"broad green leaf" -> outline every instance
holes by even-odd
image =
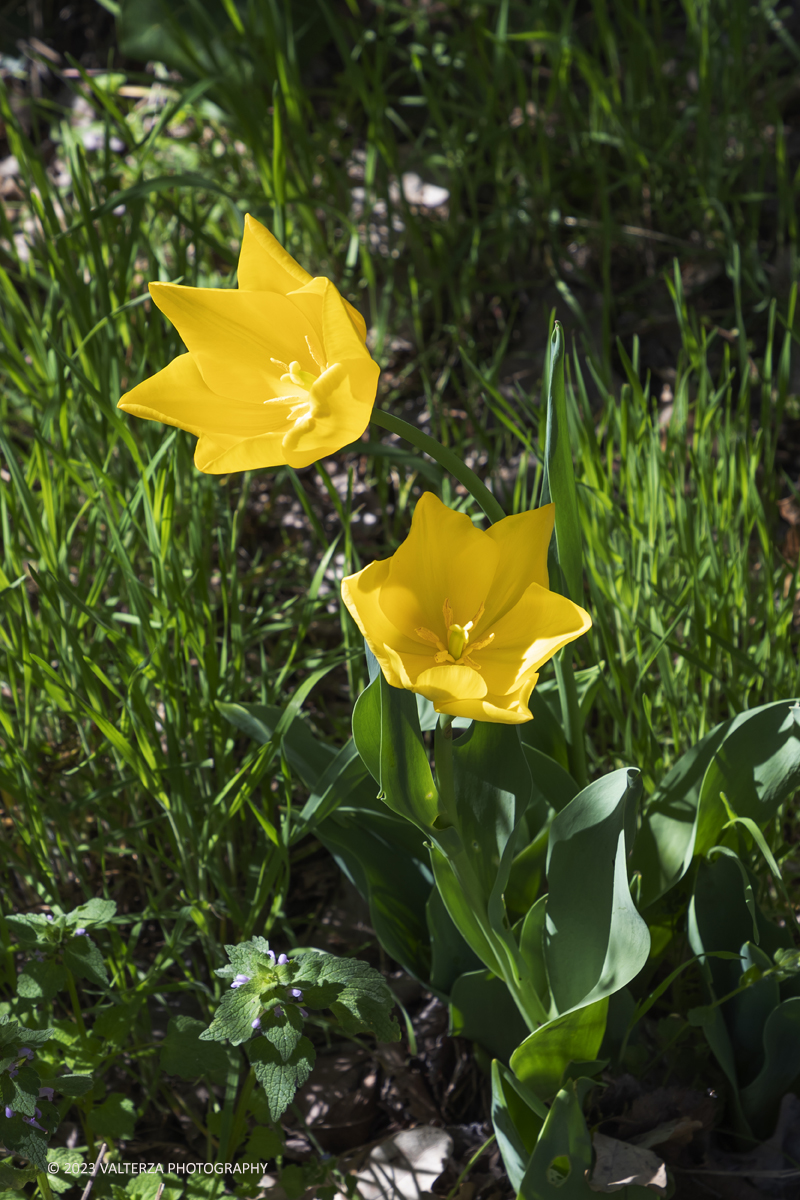
[[[523,748],[531,776],[533,793],[532,807],[536,804],[546,812],[548,806],[559,812],[572,800],[579,790],[578,786],[565,768],[553,758],[532,746],[525,744],[522,734]]]
[[[51,1001],[57,993],[66,987],[67,979],[67,974],[64,966],[53,960],[38,961],[30,960],[18,977],[17,988],[20,997],[41,1001]]]
[[[303,720],[294,719],[281,739],[281,747],[290,765],[309,789],[313,788],[336,754],[335,750],[314,737]],[[222,715],[243,732],[262,745],[270,742],[284,714],[284,710],[278,706],[250,704],[232,704],[216,702],[216,706]]]
[[[427,923],[430,936],[431,970],[428,985],[440,998],[448,998],[456,978],[481,966],[480,961],[456,927],[437,888],[432,886],[426,905]]]
[[[566,740],[561,721],[560,706],[556,692],[547,692],[538,685],[534,690],[528,702],[533,719],[520,726],[520,736],[524,746],[533,748],[554,761],[568,774],[569,758]],[[535,782],[535,775],[532,767],[532,773]]]
[[[794,996],[784,1001],[771,1011],[763,1026],[763,1065],[757,1077],[747,1086],[741,1089],[741,1101],[744,1112],[757,1138],[767,1139],[774,1130],[782,1097],[795,1085],[800,1072],[800,998]]]
[[[93,898],[79,906],[67,915],[68,924],[80,927],[107,923],[115,916],[117,906],[115,902],[98,898]]]
[[[590,1189],[587,1176],[592,1164],[592,1141],[583,1113],[583,1100],[594,1084],[591,1079],[579,1079],[570,1081],[556,1096],[544,1123],[519,1190],[519,1200],[584,1200],[594,1200],[596,1193]]]
[[[739,818],[750,818],[762,827],[775,816],[782,803],[800,787],[800,725],[797,720],[798,702],[782,701],[740,714],[733,719],[722,743],[716,752],[706,772],[700,793],[695,854],[705,853],[717,841],[728,816],[720,794],[725,794],[732,809]]]
[[[577,603],[582,597],[582,540],[564,383],[564,338],[562,326],[556,322],[551,339],[547,402],[547,420],[541,504],[555,503],[555,537],[558,563],[562,571],[568,597]]]
[[[135,1021],[141,1007],[141,1000],[132,1002],[115,1004],[100,1011],[95,1019],[93,1026],[93,1033],[97,1036],[108,1039],[118,1045],[123,1045],[131,1035]]]
[[[641,787],[638,770],[621,769],[598,779],[581,792],[555,817],[550,830],[547,869],[549,887],[545,934],[545,957],[553,1002],[559,1014],[592,1002],[625,987],[645,965],[650,947],[649,929],[636,910],[629,889],[626,856],[626,829],[630,829]]]
[[[74,1074],[60,1076],[48,1081],[55,1091],[72,1098],[79,1097],[86,1094],[93,1086],[94,1080],[92,1075]]]
[[[770,819],[800,780],[800,745],[793,707],[796,701],[780,701],[741,713],[716,727],[681,757],[657,789],[646,806],[631,865],[642,874],[641,906],[649,906],[684,877],[695,854],[704,852],[716,842],[729,817],[719,795],[724,791],[737,815],[753,819],[761,826]]]
[[[561,1086],[565,1072],[571,1063],[596,1060],[605,1033],[609,999],[605,997],[589,1005],[557,1017],[530,1034],[511,1056],[510,1065],[518,1079],[542,1100],[549,1102]]]
[[[309,1076],[315,1060],[315,1050],[308,1038],[302,1037],[288,1059],[284,1060],[277,1048],[263,1036],[250,1041],[246,1049],[257,1078],[264,1088],[269,1105],[271,1121],[278,1122],[293,1099],[297,1089],[305,1083]]]
[[[261,1015],[263,1007],[262,999],[263,985],[256,979],[236,989],[229,989],[224,992],[211,1024],[199,1038],[204,1042],[220,1042],[229,1041],[235,1046],[247,1041],[253,1036],[253,1021]]]
[[[277,1049],[283,1061],[289,1061],[301,1039],[303,1028],[303,1019],[294,1005],[290,1005],[283,1009],[280,1017],[274,1017],[268,1025],[264,1023],[263,1034]]]
[[[162,1071],[169,1075],[177,1075],[182,1079],[193,1080],[203,1076],[218,1084],[224,1084],[231,1062],[231,1052],[216,1042],[200,1041],[200,1035],[206,1028],[204,1023],[186,1015],[180,1015],[170,1019],[165,1037],[160,1047],[159,1062]]]
[[[283,1142],[278,1129],[266,1126],[257,1126],[252,1132],[240,1157],[240,1161],[247,1162],[267,1162],[283,1152]]]
[[[368,769],[379,784],[382,798],[393,811],[413,822],[422,830],[430,830],[438,815],[438,798],[420,728],[418,711],[414,695],[403,689],[391,687],[380,674],[358,698],[353,715],[353,735],[360,755]]]
[[[430,853],[435,883],[450,917],[468,945],[484,965],[497,975],[502,977],[502,968],[495,945],[489,939],[486,929],[486,918],[482,901],[476,901],[466,892],[449,859],[433,844]],[[467,861],[464,868],[468,869],[470,865]],[[474,890],[478,893],[477,881]]]
[[[304,1004],[311,1007],[329,1007],[347,1033],[355,1035],[366,1032],[373,1032],[378,1040],[386,1042],[398,1040],[400,1036],[399,1026],[390,1014],[395,1005],[395,1000],[383,976],[363,961],[355,958],[342,958],[315,950],[310,950],[298,955],[294,960],[299,969],[293,984],[304,992]]]
[[[371,924],[385,950],[413,976],[427,984],[431,973],[431,953],[426,922],[426,905],[433,883],[428,854],[418,827],[392,813],[381,801],[373,800],[372,807],[361,806],[363,786],[330,816],[316,827],[315,834],[336,860],[342,870],[369,904]],[[369,789],[376,790],[370,776]],[[359,807],[352,802],[358,798]]]
[[[64,965],[78,978],[84,978],[95,984],[104,987],[108,987],[108,975],[103,957],[95,942],[87,935],[70,938],[63,946]]]
[[[536,1098],[538,1108],[531,1108],[519,1093],[514,1075],[496,1059],[492,1063],[491,1081],[492,1085],[491,1119],[508,1177],[514,1191],[518,1191],[547,1113],[546,1107]]]
[[[48,1181],[52,1191],[59,1193],[70,1190],[81,1178],[81,1170],[86,1162],[83,1154],[76,1150],[72,1150],[65,1147],[50,1147],[47,1152],[48,1164],[57,1163],[60,1168],[59,1174],[48,1174]]]
[[[463,974],[453,984],[450,997],[450,1009],[451,1033],[477,1042],[493,1057],[507,1063],[514,1051],[528,1035],[529,1031],[503,980],[484,969]]]
[[[137,1116],[135,1102],[128,1096],[120,1092],[112,1092],[100,1105],[93,1108],[88,1117],[88,1124],[92,1131],[101,1138],[114,1141],[123,1140],[131,1140],[134,1136]]]

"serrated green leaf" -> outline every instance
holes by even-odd
[[[12,1093],[11,1101],[5,1100],[16,1112],[26,1116],[33,1116],[35,1111],[39,1088],[42,1084],[38,1073],[28,1065],[24,1065],[19,1068],[17,1076],[11,1081]]]
[[[261,1126],[254,1129],[245,1147],[240,1160],[246,1162],[264,1162],[274,1158],[283,1152],[283,1141],[277,1129],[265,1126]]]
[[[280,1018],[269,1013],[269,1024],[263,1018],[261,1032],[278,1050],[283,1060],[288,1061],[301,1039],[303,1027],[303,1020],[294,1004],[283,1008]]]
[[[9,930],[16,938],[20,942],[24,944],[36,943],[40,939],[40,935],[44,935],[50,925],[42,914],[14,914],[6,917],[6,922]]]
[[[98,924],[104,924],[108,922],[115,916],[117,907],[114,901],[97,898],[93,898],[79,906],[67,915],[67,923],[71,926],[81,927]]]
[[[210,1026],[200,1036],[201,1041],[221,1041],[230,1040],[233,1045],[239,1045],[253,1036],[252,1022],[260,1015],[263,1007],[261,997],[263,987],[254,981],[237,988],[226,991]]]
[[[0,1162],[0,1189],[21,1189],[35,1178],[35,1168],[15,1168],[10,1160]]]
[[[207,1027],[201,1022],[184,1014],[171,1019],[168,1024],[167,1033],[160,1050],[160,1066],[164,1072],[189,1080],[204,1076],[217,1083],[224,1083],[230,1064],[229,1055],[223,1047],[206,1039],[201,1041],[201,1035]]]
[[[122,1045],[127,1040],[142,1004],[138,1001],[131,1003],[114,1004],[100,1011],[94,1022],[93,1033],[118,1045]]]
[[[315,1060],[314,1047],[308,1038],[302,1036],[287,1061],[283,1059],[278,1049],[267,1038],[259,1037],[248,1044],[247,1051],[257,1079],[264,1088],[269,1106],[271,1120],[277,1122],[289,1106],[298,1088],[304,1084],[309,1076]]]
[[[89,1126],[93,1132],[104,1139],[119,1140],[131,1140],[134,1136],[137,1113],[135,1104],[131,1098],[119,1092],[112,1092],[105,1101],[90,1112],[88,1119]]]
[[[55,997],[57,993],[66,987],[67,977],[65,967],[53,960],[38,961],[32,960],[27,963],[23,972],[18,976],[17,989],[19,996],[23,998],[49,1002]]]
[[[314,1007],[329,1007],[348,1033],[374,1032],[379,1041],[394,1041],[400,1038],[399,1026],[390,1013],[396,1002],[382,975],[361,960],[350,958],[341,958],[318,951],[309,951],[297,959],[300,968],[293,985],[303,990],[304,1002]],[[339,989],[332,999],[333,988]]]
[[[108,987],[108,975],[103,957],[95,942],[87,934],[79,937],[74,937],[65,943],[63,948],[64,962],[66,966],[75,976],[86,979],[102,987]]]
[[[90,1090],[94,1082],[92,1075],[76,1074],[68,1074],[49,1081],[57,1092],[65,1096],[73,1098],[80,1097]]]
[[[44,1133],[23,1122],[22,1117],[18,1115],[11,1119],[3,1122],[3,1139],[7,1150],[20,1155],[31,1162],[39,1171],[46,1172],[47,1164],[47,1139]]]
[[[48,1181],[52,1190],[58,1193],[65,1192],[74,1186],[81,1179],[80,1170],[85,1161],[84,1156],[79,1151],[60,1147],[48,1148],[47,1157],[48,1165],[54,1163],[58,1165],[60,1169],[58,1173],[48,1173]]]

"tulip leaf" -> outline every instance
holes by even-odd
[[[642,872],[642,905],[647,908],[684,877],[696,853],[705,853],[715,844],[729,816],[720,795],[724,792],[730,806],[739,817],[750,818],[762,827],[800,784],[800,730],[795,719],[797,701],[783,700],[746,711],[719,725],[681,757],[655,792],[646,809],[633,858],[633,867]]]
[[[769,1014],[763,1027],[763,1066],[756,1078],[741,1091],[742,1108],[756,1136],[766,1139],[774,1129],[782,1097],[791,1089],[800,1073],[800,997],[791,997],[780,1004]]]
[[[431,948],[431,965],[429,987],[438,996],[448,997],[455,981],[459,976],[479,968],[482,964],[454,923],[437,888],[432,887],[426,906],[426,912]]]
[[[488,970],[483,969],[462,974],[453,985],[450,997],[451,1033],[477,1042],[494,1058],[507,1062],[516,1048],[523,1042],[529,1031],[518,1010],[504,981]]]
[[[430,852],[436,886],[453,923],[463,936],[468,945],[484,964],[496,974],[502,976],[502,968],[498,954],[502,952],[487,927],[486,906],[478,897],[477,883],[470,880],[470,863],[467,859],[461,865],[462,869],[457,875],[450,856],[445,855],[436,845],[432,845]]]
[[[582,1109],[584,1097],[595,1085],[591,1079],[581,1078],[569,1081],[556,1095],[543,1126],[519,1189],[519,1200],[546,1200],[551,1197],[561,1200],[593,1200],[596,1194],[589,1186],[588,1176],[592,1163],[592,1141]]]
[[[536,1096],[524,1096],[528,1089],[523,1089],[511,1071],[496,1059],[492,1063],[491,1077],[492,1087],[491,1117],[498,1144],[511,1185],[516,1194],[520,1186],[548,1110]]]
[[[413,822],[423,830],[430,830],[438,816],[438,797],[420,727],[416,698],[411,692],[390,686],[381,674],[374,679],[357,700],[353,716],[353,735],[359,752],[367,768],[379,784],[382,798],[393,811]]]
[[[549,1102],[562,1084],[565,1073],[572,1062],[588,1062],[596,1059],[606,1030],[608,1007],[608,996],[584,1007],[559,1016],[539,1027],[522,1042],[511,1056],[510,1065],[518,1079],[543,1101]]]
[[[626,844],[632,839],[637,801],[642,788],[638,770],[623,768],[598,779],[578,794],[554,819],[550,829],[547,868],[549,890],[545,934],[545,957],[554,1006],[561,1013],[609,995],[628,984],[643,967],[650,949],[650,935],[631,898],[628,881]]]
[[[375,810],[347,803],[316,827],[315,834],[333,856],[340,868],[369,904],[370,921],[381,945],[411,975],[427,985],[432,973],[431,950],[426,913],[433,882],[428,853],[418,829],[377,802]]]
[[[554,501],[555,507],[555,541],[557,557],[568,597],[578,603],[582,593],[582,539],[564,383],[564,337],[561,325],[556,322],[551,339],[548,385],[544,475],[542,486],[541,506]]]

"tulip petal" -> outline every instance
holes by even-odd
[[[500,554],[497,572],[479,628],[488,630],[520,599],[528,586],[534,582],[546,589],[549,585],[547,557],[554,525],[555,507],[552,503],[539,508],[508,517],[494,524],[486,531],[486,535],[497,544]]]
[[[175,426],[201,437],[207,434],[229,438],[234,442],[244,438],[268,435],[274,437],[278,446],[284,434],[293,402],[259,405],[223,398],[208,388],[190,353],[180,355],[155,375],[145,380],[122,397],[118,404],[118,408],[137,416]]]
[[[304,338],[316,336],[314,328],[288,297],[268,292],[237,291],[232,289],[195,288],[163,283],[150,283],[149,288],[154,302],[174,325],[193,356],[207,385],[220,396],[260,403],[267,399],[293,392],[300,398],[305,396],[304,390],[281,382],[282,368],[270,360],[275,359],[287,364],[298,360],[302,369],[316,377],[318,370]]]
[[[422,672],[416,679],[413,690],[425,696],[432,701],[434,705],[456,701],[479,700],[487,695],[487,685],[480,673],[465,665],[455,663],[433,666]]]
[[[284,295],[310,281],[312,277],[294,260],[267,228],[246,213],[244,232],[238,265],[238,285],[240,290],[274,292]]]
[[[338,291],[333,283],[325,277],[313,277],[301,288],[294,290],[288,294],[308,319],[319,331],[322,338],[323,322],[323,301],[326,294],[332,291],[336,305],[346,317],[347,333],[350,339],[355,332],[356,341],[337,351],[331,351],[328,347],[327,361],[332,363],[340,359],[368,353],[365,349],[366,337],[366,325],[363,317]]]
[[[308,417],[297,420],[284,438],[283,447],[286,463],[295,468],[305,467],[359,439],[369,424],[379,376],[379,367],[370,357],[332,366],[315,382],[309,393],[315,408]]]
[[[412,637],[416,628],[425,627],[441,638],[446,645],[447,636],[442,610],[444,599],[451,601],[455,623],[463,625],[472,620],[488,596],[499,558],[499,548],[463,514],[453,512],[432,493],[426,491],[417,503],[409,536],[392,557],[389,578],[381,593],[381,605],[385,614],[396,627]]]
[[[475,654],[475,660],[481,667],[491,694],[499,696],[506,695],[518,688],[522,677],[532,670],[536,671],[565,645],[579,637],[591,627],[591,618],[583,609],[566,598],[533,583],[526,590],[522,599],[493,626],[495,637],[489,646]]]
[[[342,580],[341,589],[344,602],[350,613],[379,663],[388,682],[397,687],[409,686],[404,681],[405,671],[398,653],[405,655],[418,653],[419,645],[402,635],[386,618],[380,606],[380,590],[388,576],[390,560],[375,561],[363,570]],[[390,649],[389,642],[398,649]]]
[[[461,700],[435,705],[436,711],[452,716],[483,721],[514,724],[522,723],[533,719],[527,704],[538,678],[534,673],[516,693],[506,697],[487,696],[484,700]]]

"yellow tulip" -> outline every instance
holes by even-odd
[[[453,512],[428,492],[417,503],[409,536],[390,559],[375,562],[342,582],[342,597],[390,684],[428,697],[439,713],[485,721],[519,723],[532,719],[528,703],[542,665],[592,626],[588,613],[568,599],[548,589],[547,554],[554,523],[554,504],[505,518],[483,532],[466,515]]]
[[[376,393],[379,370],[366,348],[366,322],[327,278],[310,276],[262,225],[247,214],[238,268],[238,289],[196,288],[165,283],[149,284],[151,299],[176,327],[188,351],[122,397],[117,407],[137,416],[182,428],[198,436],[194,465],[203,472],[218,474],[284,464],[302,468],[358,439],[367,427]]]

